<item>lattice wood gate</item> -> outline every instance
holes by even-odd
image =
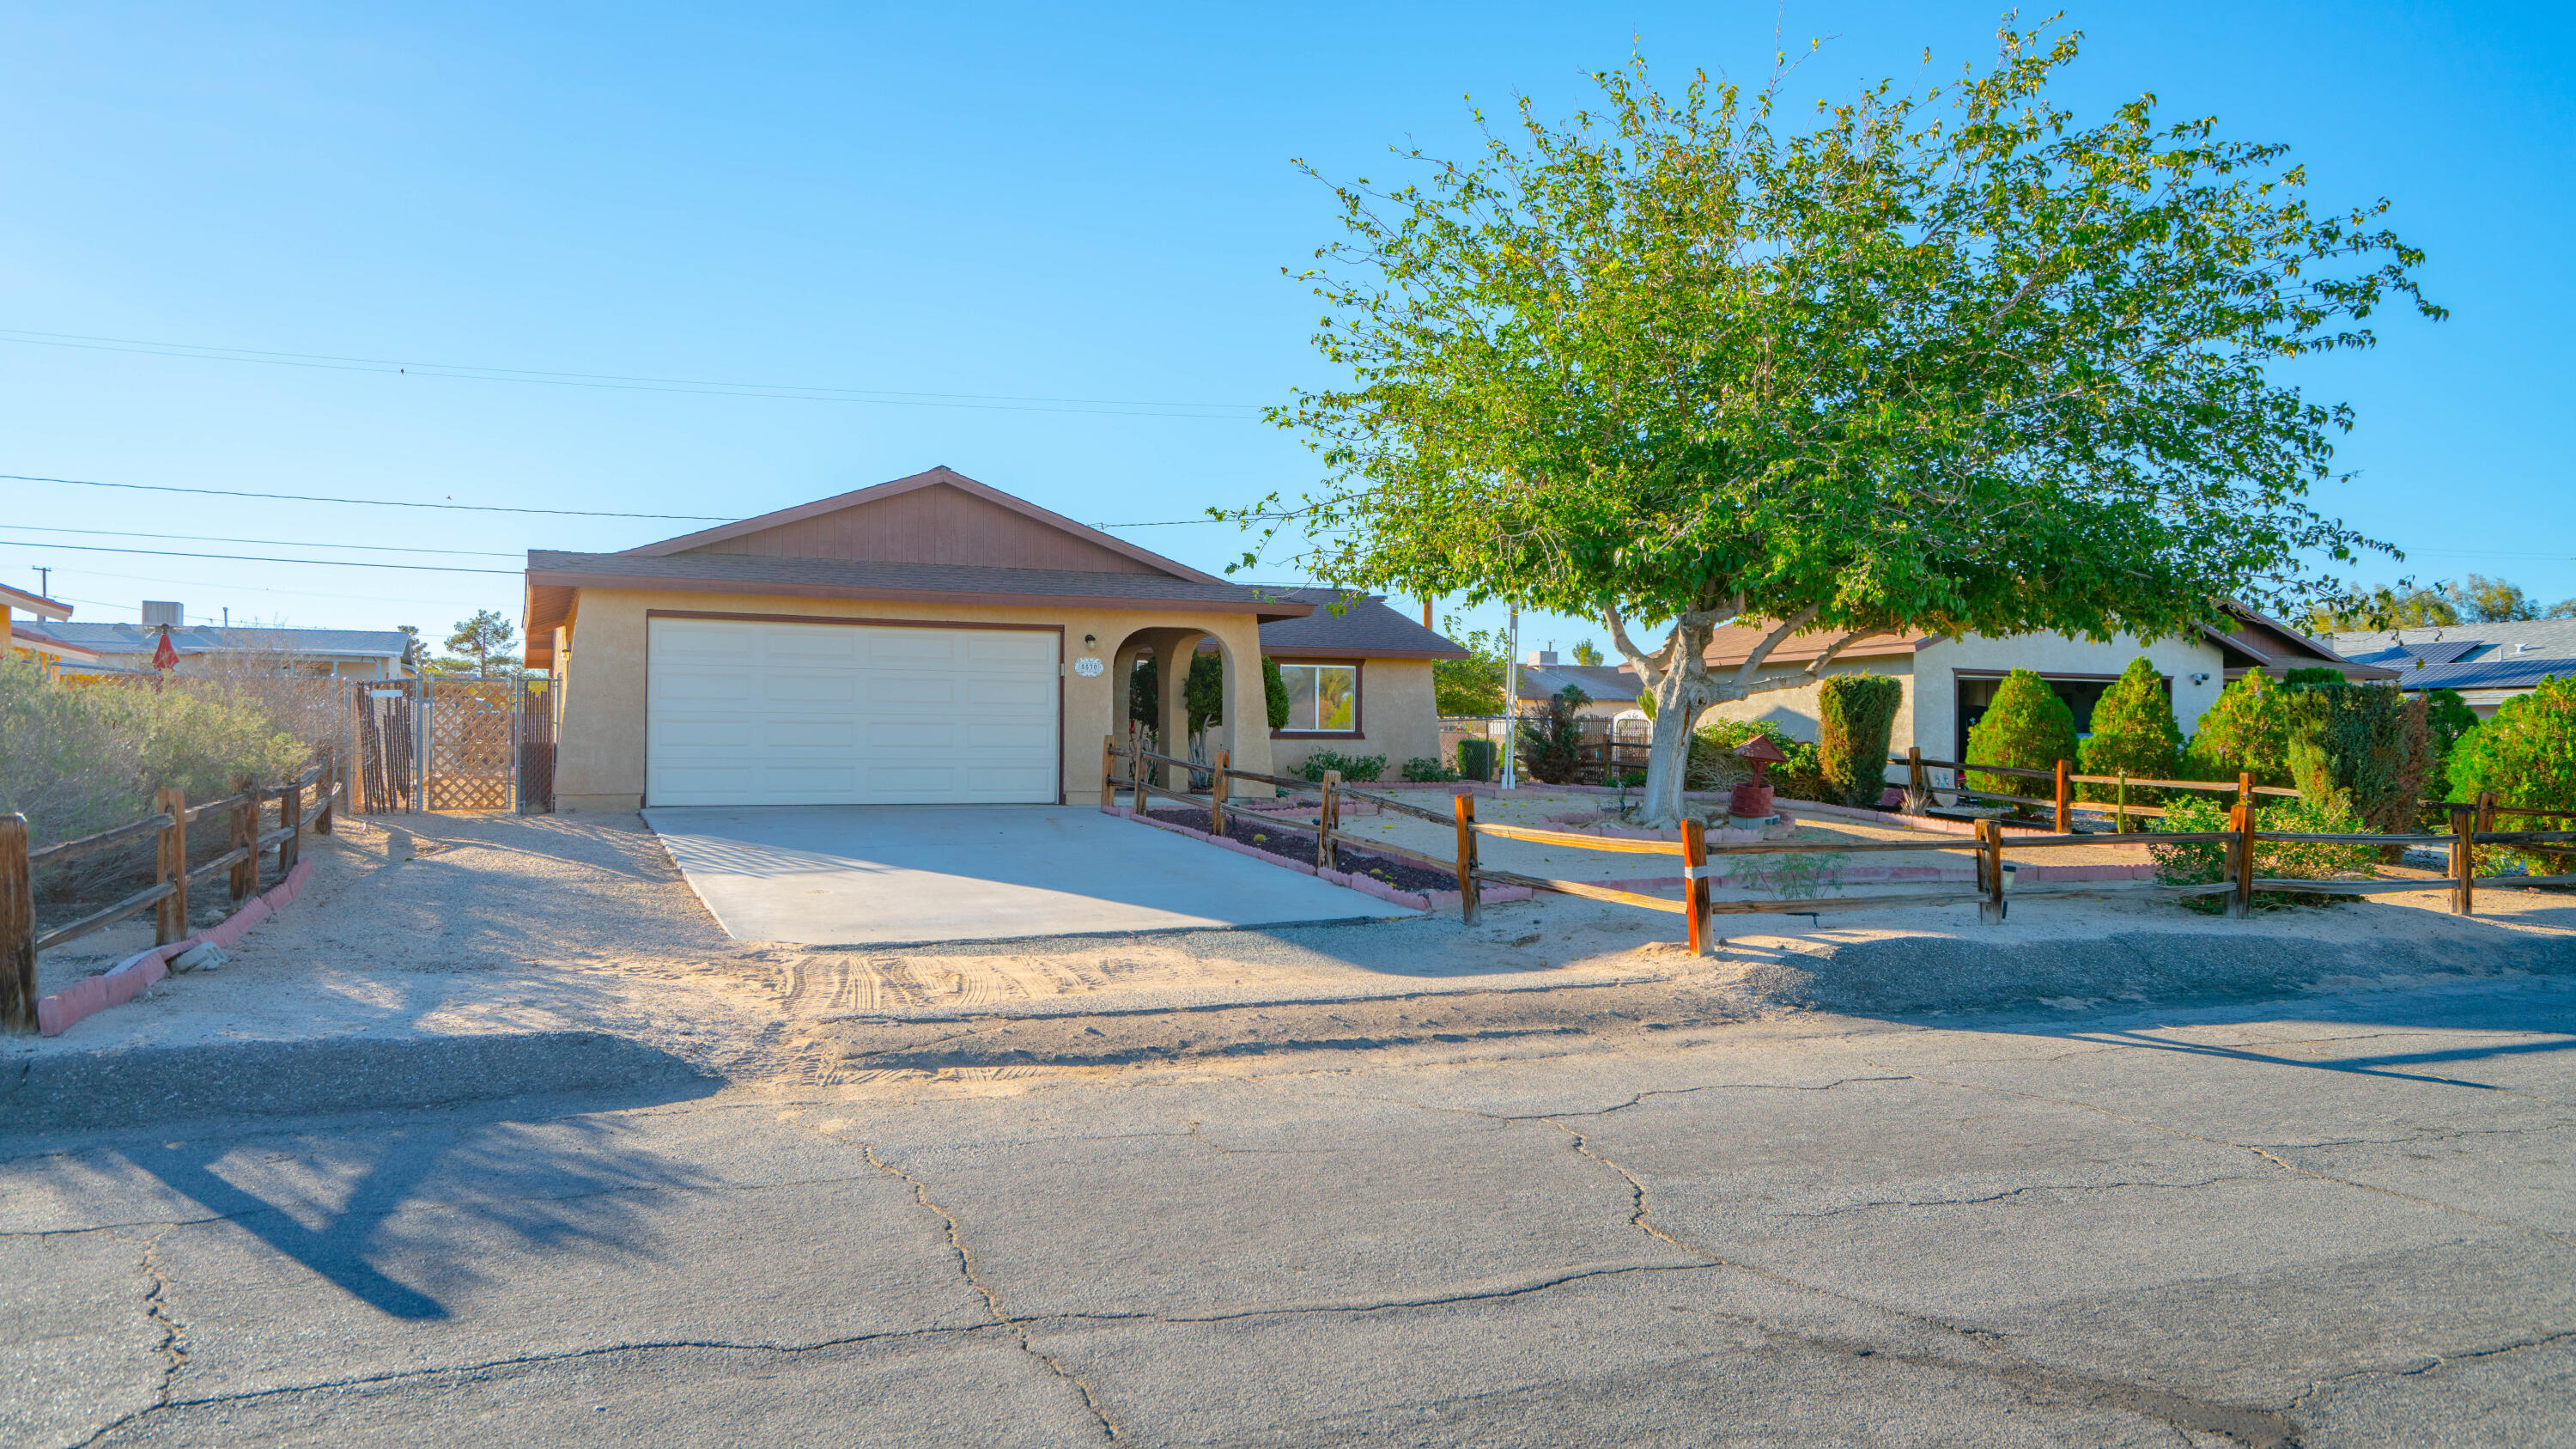
[[[426,682],[429,692],[428,807],[432,810],[509,810],[515,808],[521,686],[519,681],[434,678]]]

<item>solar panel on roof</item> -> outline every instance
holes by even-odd
[[[2430,664],[2447,664],[2457,662],[2467,654],[2483,646],[2482,641],[2474,639],[2462,640],[2450,640],[2446,639],[2403,646],[2408,652]]]

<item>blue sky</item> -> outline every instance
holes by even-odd
[[[1808,94],[1991,54],[1992,7],[1839,3],[1078,9],[1045,7],[15,5],[0,57],[0,473],[286,493],[738,518],[943,463],[1091,523],[1173,520],[1312,481],[1303,447],[1250,416],[1295,386],[1329,380],[1308,344],[1316,304],[1283,274],[1331,234],[1329,197],[1288,162],[1380,177],[1387,145],[1463,146],[1466,95],[1497,108],[1524,90],[1561,116],[1634,44],[1674,79],[1693,65],[1758,78],[1779,20],[1792,44],[1833,36],[1796,82]],[[2089,115],[2150,89],[2171,117],[2216,113],[2229,135],[2290,142],[2329,202],[2389,196],[2448,323],[2388,314],[2377,353],[2321,361],[2297,380],[2360,411],[2340,458],[2363,476],[2322,505],[2412,555],[2374,575],[2503,574],[2548,600],[2576,596],[2576,499],[2561,438],[2571,298],[2570,20],[2560,6],[2231,3],[2098,5],[2070,13],[2088,48],[2060,97]],[[516,578],[223,560],[230,553],[512,569],[513,558],[328,549],[617,549],[697,525],[276,502],[0,482],[0,581],[33,587],[38,564],[87,619],[131,619],[140,598],[180,598],[194,617],[433,630],[483,606],[518,614]],[[146,354],[125,343],[45,346],[31,333],[518,370],[955,395],[861,402],[499,381]],[[1122,531],[1188,562],[1216,567],[1244,546],[1229,528],[1195,525]],[[1572,644],[1588,624],[1530,620],[1524,642]],[[181,558],[77,551],[72,544],[171,550]],[[188,535],[178,542],[52,530]]]

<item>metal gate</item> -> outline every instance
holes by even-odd
[[[559,695],[550,679],[534,678],[521,681],[520,707],[518,806],[522,813],[548,813],[552,812]]]
[[[430,810],[551,812],[558,702],[553,682],[543,676],[506,680],[430,677],[416,680],[352,682],[353,806],[358,813],[403,813]]]

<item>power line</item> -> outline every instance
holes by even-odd
[[[514,551],[476,551],[273,539],[161,534],[119,530],[99,530],[63,528],[21,522],[17,526],[45,532],[196,542],[218,542],[405,553],[517,558],[523,555]]]
[[[499,570],[444,566],[408,565],[367,561],[348,561],[212,554],[40,542],[0,538],[0,545],[28,548],[62,549],[164,557],[213,559],[307,565],[520,576],[525,570]]]
[[[1246,421],[1258,419],[1259,405],[937,393],[547,371],[285,352],[0,328],[0,342],[202,360],[494,382],[822,402],[1192,418]],[[1147,411],[1143,409],[1191,409],[1196,411]]]
[[[41,483],[212,496],[443,510],[679,521],[733,521],[721,516],[695,515],[673,515],[438,503],[282,494],[56,478],[0,473],[0,479]]]

